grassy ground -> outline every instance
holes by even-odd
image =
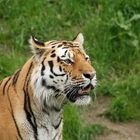
[[[92,60],[92,62],[97,71],[98,85],[96,91],[96,95],[112,96],[113,100],[109,106],[107,112],[105,113],[107,117],[114,121],[126,121],[134,119],[139,120],[140,116],[140,49],[140,0],[119,0],[115,1],[111,0],[85,0],[78,1],[74,0],[40,0],[36,1],[32,0],[25,1],[13,0],[0,0],[0,79],[13,73],[17,68],[21,67],[24,63],[31,55],[28,43],[28,40],[31,34],[43,40],[58,39],[71,39],[79,32],[83,32],[85,37],[85,47]],[[100,134],[103,130],[102,126],[98,125],[90,126],[83,123],[78,116],[77,112],[78,108],[67,106],[65,110],[65,121],[64,130],[65,134],[64,136],[65,140],[90,140],[90,135]]]

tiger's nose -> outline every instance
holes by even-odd
[[[87,73],[83,73],[83,76],[86,78],[91,79],[89,80],[93,79],[93,77],[97,74],[94,72],[85,72]]]

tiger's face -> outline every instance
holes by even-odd
[[[32,38],[31,43],[35,55],[36,63],[35,68],[33,74],[34,75],[32,79],[34,87],[37,87],[37,96],[41,97],[42,98],[48,98],[48,96],[52,96],[56,98],[60,96],[62,96],[68,99],[69,101],[79,105],[87,104],[90,102],[91,98],[89,95],[90,90],[94,88],[96,85],[96,74],[95,70],[91,65],[91,61],[90,63],[89,57],[85,52],[83,48],[83,35],[80,33],[76,38],[75,40],[71,41],[57,41],[41,42],[34,38]]]

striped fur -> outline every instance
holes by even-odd
[[[30,41],[31,47],[34,55],[24,64],[22,68],[18,70],[11,76],[4,79],[0,82],[0,140],[62,140],[63,118],[63,105],[69,101],[75,104],[83,105],[89,103],[91,98],[88,93],[96,84],[96,76],[95,71],[90,62],[83,48],[83,37],[81,33],[72,41],[50,41],[46,42],[38,41],[36,38],[32,37]]]

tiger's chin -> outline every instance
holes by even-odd
[[[90,85],[85,86],[87,87],[81,88],[79,88],[81,89],[76,92],[72,94],[73,93],[69,93],[67,96],[67,97],[69,100],[71,102],[76,105],[86,105],[90,104],[90,103],[92,99],[89,93],[90,93],[91,89],[95,88],[93,86],[89,84]]]
[[[76,102],[75,100],[74,104],[79,106],[83,105],[87,105],[90,104],[91,100],[91,97],[88,95],[82,95],[84,96],[77,97]]]

